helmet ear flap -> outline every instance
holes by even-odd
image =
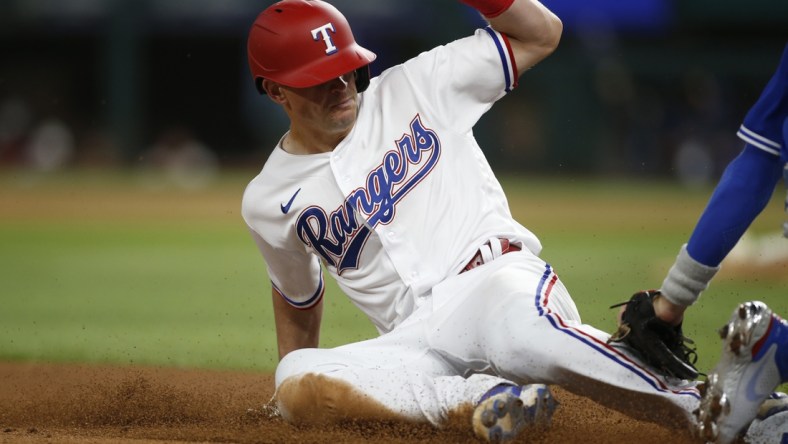
[[[267,93],[264,88],[263,85],[263,80],[265,80],[261,77],[256,77],[255,80],[255,85],[257,90],[260,95],[267,95]]]
[[[359,68],[355,70],[356,86],[357,92],[360,93],[366,90],[370,83],[370,69],[368,64]]]

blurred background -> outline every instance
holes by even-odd
[[[249,26],[269,1],[236,0],[2,0],[0,10],[0,166],[48,171],[71,167],[163,168],[198,184],[223,166],[259,169],[287,125],[279,109],[253,90],[244,47]],[[505,98],[480,123],[476,131],[495,169],[569,174],[676,177],[691,185],[712,182],[741,146],[734,132],[775,67],[788,35],[788,1],[768,0],[728,1],[700,0],[544,0],[566,25],[559,51],[523,76],[518,92]],[[426,49],[466,35],[482,23],[475,12],[450,0],[337,0],[332,2],[349,17],[358,41],[379,55],[372,72],[377,73]]]

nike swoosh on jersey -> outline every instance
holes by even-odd
[[[296,197],[299,193],[301,189],[300,187],[293,195],[287,203],[288,204],[280,204],[281,206],[281,210],[283,214],[287,214],[289,212],[290,208]]]

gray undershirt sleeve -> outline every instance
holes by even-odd
[[[687,244],[683,244],[673,265],[670,269],[664,281],[660,290],[663,295],[671,302],[679,305],[688,306],[694,304],[699,297],[701,292],[707,288],[709,283],[721,267],[710,267],[700,263],[693,259],[687,252]]]

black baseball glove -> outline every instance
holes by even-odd
[[[666,375],[687,380],[696,380],[699,374],[694,365],[697,360],[697,354],[691,340],[683,336],[681,325],[673,326],[663,321],[656,316],[653,306],[654,299],[661,294],[658,290],[650,290],[636,293],[626,302],[611,306],[611,308],[626,306],[621,316],[618,330],[609,338],[608,342],[623,342],[639,353],[645,362],[658,369]]]

